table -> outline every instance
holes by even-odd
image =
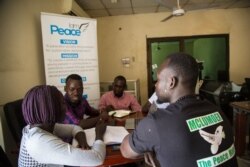
[[[249,113],[250,115],[250,101],[242,101],[240,102],[234,102],[230,103],[230,107],[231,105],[234,109],[235,113],[235,120],[234,124],[235,128],[235,142],[236,154],[237,156],[241,156],[245,154],[244,153],[246,148],[246,139],[247,121],[247,117]]]
[[[142,157],[135,159],[130,159],[124,158],[121,154],[120,150],[114,150],[113,151],[112,146],[107,146],[106,156],[105,160],[103,164],[97,167],[109,167],[119,165],[123,165],[125,164],[139,162],[143,160],[143,157]],[[131,113],[131,114],[125,117],[119,118],[111,118],[110,122],[111,121],[114,121],[115,125],[118,126],[125,126],[125,123],[126,119],[131,118],[139,119],[145,117],[145,114],[141,112],[134,112],[136,113]]]

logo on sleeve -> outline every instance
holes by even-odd
[[[207,127],[214,126],[219,123],[223,122],[223,120],[219,112],[218,113],[217,111],[210,114],[200,116],[186,120],[187,125],[190,132],[194,133],[198,131],[201,137],[211,145],[210,149],[213,156],[206,157],[198,160],[196,161],[198,167],[215,167],[220,165],[229,160],[235,156],[235,148],[233,143],[228,149],[218,153],[219,149],[219,147],[223,141],[226,137],[225,133],[223,129],[223,126],[219,125],[217,125],[217,127],[214,133],[209,133],[201,129],[203,129]]]
[[[223,120],[220,114],[218,113],[220,112],[214,112],[212,113],[207,115],[201,116],[186,120],[186,122],[191,133],[192,132],[205,128],[206,127],[207,127],[217,124],[223,121]]]
[[[222,139],[225,139],[225,134],[223,130],[223,126],[218,126],[216,129],[215,134],[213,134],[206,132],[202,130],[199,130],[199,132],[201,136],[205,140],[211,144],[211,150],[212,154],[216,154],[218,151],[220,145],[222,141]]]
[[[215,167],[220,165],[229,160],[235,156],[235,148],[233,143],[230,147],[224,151],[221,152],[213,156],[208,157],[201,159],[197,160],[197,166],[200,167]]]

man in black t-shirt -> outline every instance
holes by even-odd
[[[235,154],[235,150],[232,129],[227,119],[218,107],[206,101],[198,99],[195,95],[195,88],[198,75],[198,67],[196,61],[192,56],[182,53],[177,53],[169,56],[163,63],[157,74],[156,93],[159,99],[164,102],[170,102],[170,105],[165,109],[158,109],[157,112],[151,113],[139,123],[135,130],[124,138],[121,147],[121,151],[124,157],[129,158],[134,158],[145,153],[154,152],[161,167],[211,167],[215,166],[236,167],[238,166]]]

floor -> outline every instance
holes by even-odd
[[[250,160],[242,159],[243,158],[238,158],[238,167],[250,167]]]
[[[250,167],[250,151],[246,151],[244,156],[241,157],[237,157],[238,161],[238,166],[241,167]]]

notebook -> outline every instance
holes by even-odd
[[[111,111],[107,114],[109,114],[109,116],[113,116],[119,118],[127,116],[131,113],[134,113],[132,111],[128,110],[113,110],[115,111]]]

